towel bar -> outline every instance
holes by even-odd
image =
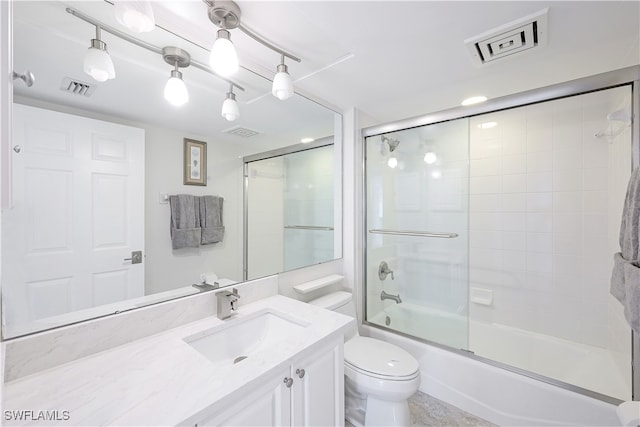
[[[369,233],[376,234],[403,235],[404,236],[428,237],[437,238],[454,238],[458,237],[458,233],[437,233],[424,231],[400,230],[377,229],[369,230]]]
[[[292,226],[284,226],[285,229],[298,229],[311,230],[328,231],[332,231],[335,229],[332,227],[312,226],[311,226],[310,226],[290,225]]]

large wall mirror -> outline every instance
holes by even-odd
[[[31,88],[16,80],[14,87],[11,202],[2,212],[2,271],[3,339],[10,338],[129,309],[341,257],[341,115],[299,93],[282,102],[271,95],[272,66],[241,68],[232,78],[241,116],[233,122],[221,117],[221,107],[231,83],[193,65],[179,69],[188,91],[188,102],[179,107],[167,103],[162,92],[173,68],[157,53],[115,36],[104,28],[111,27],[156,47],[176,47],[188,52],[193,63],[208,64],[209,44],[179,31],[189,27],[188,17],[197,13],[207,20],[204,2],[153,2],[157,15],[166,19],[151,32],[135,34],[118,25],[110,2],[19,1],[13,3],[13,59],[15,71],[29,70],[36,78]],[[222,240],[177,248],[170,230],[178,194],[191,196],[203,206],[214,198],[224,229]],[[68,7],[105,25],[100,34],[114,62],[116,78],[99,83],[83,71],[83,57],[96,33],[96,27],[68,11]],[[288,249],[282,243],[279,249],[297,254],[309,244],[308,252],[322,255],[288,259],[283,252],[278,263],[258,262],[261,268],[247,273],[247,242],[253,242],[252,257],[260,261],[260,244],[267,251],[272,242],[290,242]],[[272,179],[271,173],[296,177],[311,165],[322,165],[321,191],[305,191],[292,181]],[[277,195],[261,194],[262,201],[246,206],[245,179],[280,183]],[[270,165],[246,169],[247,159],[270,158],[280,172],[269,172]],[[322,221],[300,214],[293,211],[314,206],[323,206]],[[206,185],[186,185],[189,164],[194,167],[192,184],[206,176]],[[245,223],[249,215],[264,235],[255,237]],[[213,41],[217,29],[214,25],[203,38]],[[270,219],[259,226],[264,208],[269,211]],[[302,137],[317,140],[309,145],[301,144]],[[264,53],[265,48],[256,43],[254,48]],[[192,286],[205,282],[212,286]],[[283,218],[272,217],[279,211]]]

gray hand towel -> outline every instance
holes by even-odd
[[[170,221],[170,231],[173,250],[189,247],[199,247],[201,235],[200,220],[200,215],[198,199],[194,196],[181,194],[183,195],[173,195],[169,196],[169,201],[171,214]]]
[[[200,197],[199,205],[200,209],[200,226],[202,230],[201,239],[201,243],[203,245],[221,242],[224,236],[223,215],[223,198],[218,196],[208,196],[210,195]]]
[[[632,172],[627,189],[623,210],[619,239],[621,252],[614,254],[614,265],[612,274],[610,292],[623,305],[626,320],[635,332],[640,334],[640,259],[639,255],[640,245],[640,167]]]

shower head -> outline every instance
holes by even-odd
[[[383,143],[387,143],[389,147],[389,151],[392,152],[397,148],[400,142],[399,140],[386,137],[387,136],[381,135],[381,139]]]

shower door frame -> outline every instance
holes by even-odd
[[[410,335],[370,322],[366,320],[367,307],[366,294],[367,225],[366,156],[366,138],[403,130],[459,119],[468,118],[479,115],[563,98],[623,86],[630,85],[632,92],[632,106],[631,141],[632,168],[640,167],[640,65],[637,65],[569,81],[489,100],[481,104],[463,107],[458,107],[398,121],[362,129],[360,139],[362,150],[362,197],[361,222],[363,255],[360,259],[360,271],[363,285],[361,302],[362,324],[371,327],[383,330],[415,340],[519,374],[568,390],[616,405],[621,404],[622,400],[590,390],[477,355],[472,351],[454,348]],[[632,386],[632,400],[640,400],[640,335],[631,330]]]

